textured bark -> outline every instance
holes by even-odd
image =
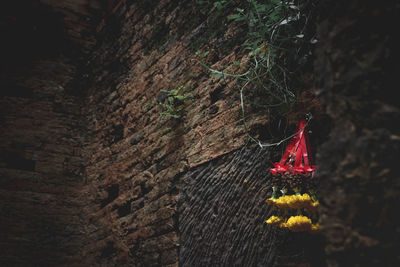
[[[181,240],[180,261],[180,266],[319,266],[323,266],[322,256],[323,250],[320,237],[305,233],[292,233],[288,231],[266,225],[264,221],[272,215],[271,208],[265,203],[265,199],[271,195],[271,181],[270,176],[267,172],[271,158],[271,152],[257,147],[248,146],[231,153],[211,162],[200,166],[186,173],[182,180],[183,184],[180,200],[179,217],[179,227]]]

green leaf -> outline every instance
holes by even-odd
[[[243,21],[245,19],[243,15],[239,14],[236,14],[228,16],[228,20]]]
[[[216,10],[221,10],[223,7],[223,2],[225,1],[216,1],[218,2],[214,2],[214,6],[218,9]]]
[[[211,73],[211,75],[209,76],[214,77],[220,77],[223,75],[219,73]]]
[[[261,5],[257,7],[257,12],[262,13],[266,11],[267,10],[267,6],[265,5]]]
[[[184,100],[185,98],[186,97],[182,95],[178,95],[174,97],[179,100]]]

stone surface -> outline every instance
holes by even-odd
[[[395,99],[398,57],[394,38],[395,32],[392,26],[398,18],[398,7],[393,0],[378,4],[372,1],[326,1],[318,26],[319,43],[316,50],[315,69],[319,71],[317,93],[333,123],[329,135],[319,148],[317,159],[318,167],[317,176],[320,180],[321,210],[321,221],[324,230],[326,259],[329,266],[398,266],[399,260],[396,251],[399,246],[399,233],[395,217],[399,203],[399,193],[400,179],[396,161],[399,148],[399,126],[400,112],[398,103]]]
[[[70,84],[77,74],[77,57],[82,55],[80,48],[72,45],[72,39],[63,33],[65,28],[60,15],[54,12],[51,7],[38,1],[13,1],[3,5],[0,17],[1,24],[0,103],[0,260],[0,266],[82,266],[82,252],[85,245],[85,216],[82,210],[87,202],[81,198],[85,161],[82,155],[83,142],[86,130],[81,109],[83,100],[67,93]],[[74,16],[78,16],[79,10],[75,10]],[[63,10],[70,15],[70,10]]]
[[[65,94],[63,89],[74,74],[74,67],[68,59],[60,57],[53,59],[34,62],[30,70],[12,77],[8,76],[1,89],[7,93],[0,97],[1,115],[0,150],[0,240],[1,247],[0,258],[0,266],[60,266],[66,263],[79,266],[81,261],[82,241],[84,230],[84,217],[81,211],[85,202],[80,197],[80,191],[83,184],[83,174],[85,163],[80,152],[85,127],[81,123],[80,100]],[[14,86],[30,90],[15,92]]]

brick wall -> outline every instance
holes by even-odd
[[[0,100],[1,111],[0,152],[0,210],[1,246],[0,265],[7,266],[14,264],[20,266],[53,266],[66,262],[79,263],[82,244],[80,240],[83,230],[81,209],[85,203],[80,196],[81,182],[85,164],[81,154],[83,137],[86,128],[81,122],[80,100],[65,94],[63,89],[74,74],[74,67],[65,57],[51,60],[37,61],[26,70],[12,77],[8,76],[1,85],[2,93]]]
[[[94,84],[87,101],[85,111],[88,116],[89,138],[85,148],[87,183],[86,190],[92,204],[86,209],[90,214],[90,223],[94,225],[89,235],[93,243],[86,252],[91,261],[113,264],[131,264],[139,266],[177,266],[179,255],[178,203],[181,177],[187,170],[241,147],[246,140],[241,122],[239,101],[220,79],[211,78],[194,60],[194,51],[189,46],[197,38],[199,27],[214,27],[203,20],[183,33],[174,33],[188,16],[200,16],[195,7],[181,5],[176,1],[161,1],[151,10],[147,10],[140,4],[124,4],[100,33],[113,31],[112,26],[120,30],[114,39],[104,41],[93,56],[91,78]],[[162,107],[157,103],[164,98],[162,90],[177,88],[184,84],[191,97],[184,101],[181,120],[172,119],[161,115]],[[221,53],[215,50],[214,55],[221,62],[228,63],[238,59],[233,52]],[[154,33],[159,25],[164,25],[166,38],[159,41]],[[148,52],[148,45],[155,46]],[[265,122],[266,118],[257,118]]]
[[[85,164],[82,152],[86,129],[85,118],[81,111],[83,98],[72,96],[69,92],[77,73],[79,58],[84,55],[71,38],[64,31],[67,27],[62,21],[69,18],[56,13],[50,6],[34,1],[16,1],[3,6],[0,15],[1,27],[0,99],[0,258],[0,266],[79,266],[82,262],[82,250],[84,246],[85,216],[82,212],[87,202],[81,197]],[[75,20],[71,20],[69,25],[80,24]],[[69,3],[71,8],[78,12],[73,3]],[[65,9],[66,14],[72,14]]]

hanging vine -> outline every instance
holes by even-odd
[[[312,0],[304,1],[298,1],[272,0],[267,2],[255,0],[245,1],[214,1],[214,6],[218,9],[227,8],[231,5],[237,5],[235,13],[228,16],[229,20],[239,24],[246,24],[248,30],[247,38],[242,46],[245,51],[249,51],[249,59],[242,73],[236,73],[232,71],[224,71],[228,69],[242,69],[239,62],[235,61],[225,69],[215,69],[210,67],[205,61],[208,51],[204,52],[196,51],[197,61],[215,77],[221,77],[226,80],[235,79],[235,86],[231,90],[238,93],[240,101],[242,121],[247,134],[251,140],[255,142],[261,147],[277,146],[290,139],[295,134],[275,142],[264,143],[251,135],[246,119],[246,103],[265,109],[269,112],[275,109],[292,109],[300,91],[300,84],[298,76],[311,53],[311,46],[317,41],[309,29],[310,20],[314,4]],[[255,94],[259,94],[258,101],[252,101],[250,96]],[[311,120],[311,114],[305,114],[307,122]]]

